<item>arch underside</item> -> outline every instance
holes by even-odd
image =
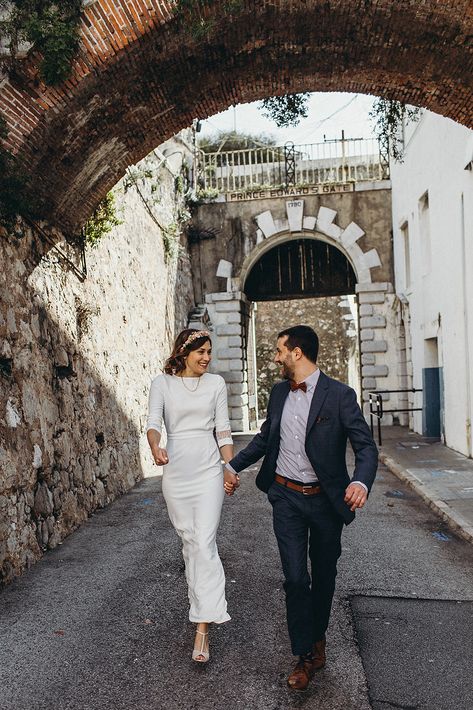
[[[35,56],[27,60],[27,72],[22,84],[3,83],[0,94],[0,110],[7,118],[10,126],[9,147],[23,157],[33,177],[32,181],[44,204],[44,217],[67,229],[78,229],[99,201],[122,176],[128,165],[136,163],[158,145],[198,118],[206,118],[232,105],[290,92],[311,91],[346,91],[380,95],[426,107],[472,127],[473,56],[468,1],[414,3],[385,1],[374,4],[353,0],[342,3],[331,0],[284,1],[256,4],[243,0],[241,12],[230,23],[215,3],[216,25],[206,40],[195,41],[173,20],[163,22],[161,4],[157,0],[135,1],[146,6],[148,14],[158,7],[161,21],[121,48],[112,51],[113,32],[107,39],[107,24],[88,27],[87,32],[102,32],[102,45],[87,50],[87,61],[76,62],[75,76],[63,87],[54,90],[38,83]],[[126,18],[125,0],[99,0],[85,9],[91,16],[102,7],[106,16],[111,5]]]
[[[245,282],[245,294],[249,300],[256,301],[286,300],[295,298],[346,295],[355,293],[356,277],[353,269],[347,258],[334,246],[320,240],[299,238],[301,239],[292,239],[274,247],[265,253],[252,268]]]

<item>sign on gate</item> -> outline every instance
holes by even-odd
[[[261,190],[248,190],[237,192],[230,192],[226,194],[226,202],[236,202],[250,200],[265,199],[287,197],[293,197],[350,192],[354,191],[355,187],[355,182],[349,182],[347,183],[338,183],[310,185],[298,187],[276,188],[272,188]]]

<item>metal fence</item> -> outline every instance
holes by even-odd
[[[383,180],[389,178],[389,166],[381,155],[378,140],[343,139],[312,144],[264,147],[221,152],[210,152],[198,151],[199,185],[202,190],[215,190],[219,193],[232,192],[251,189],[293,185],[297,186]]]
[[[391,413],[396,413],[422,411],[423,407],[415,407],[388,409],[384,409],[383,394],[414,393],[422,392],[422,389],[414,388],[407,389],[387,390],[380,390],[369,393],[370,421],[371,434],[374,435],[374,428],[373,417],[377,418],[378,445],[382,446],[381,424],[381,420],[384,414]]]

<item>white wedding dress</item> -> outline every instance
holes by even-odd
[[[149,398],[149,412],[147,430],[154,429],[161,433],[163,421],[166,429],[167,439],[168,464],[163,467],[162,489],[171,521],[182,542],[190,607],[189,616],[190,622],[209,622],[222,623],[230,619],[225,594],[225,578],[222,564],[218,554],[216,538],[224,496],[223,473],[218,446],[233,444],[228,416],[226,383],[220,375],[205,373],[200,377],[188,378],[164,374],[158,376],[152,381]]]

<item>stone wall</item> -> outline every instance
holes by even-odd
[[[138,186],[147,206],[134,185],[125,192],[123,181],[115,189],[119,211],[123,223],[102,239],[97,248],[87,250],[88,277],[82,283],[55,250],[46,245],[39,235],[23,224],[21,238],[1,231],[0,387],[0,579],[7,582],[41,556],[44,550],[55,547],[96,509],[110,502],[145,476],[156,472],[149,455],[144,430],[150,381],[168,354],[175,331],[186,326],[188,312],[193,306],[190,263],[184,247],[177,259],[166,261],[160,224],[165,226],[175,220],[176,206],[173,174],[165,168],[158,168],[159,158],[152,156],[137,169],[156,170],[157,180],[138,180]]]
[[[312,326],[319,336],[319,352],[318,363],[321,369],[328,375],[344,382],[349,383],[349,361],[354,358],[357,345],[357,334],[349,320],[343,317],[345,313],[340,308],[340,297],[330,297],[326,298],[312,298],[287,301],[259,302],[257,306],[256,317],[256,343],[258,387],[258,399],[259,415],[264,417],[270,390],[273,385],[280,380],[279,369],[273,361],[275,353],[275,346],[278,332],[290,326],[301,324]]]

